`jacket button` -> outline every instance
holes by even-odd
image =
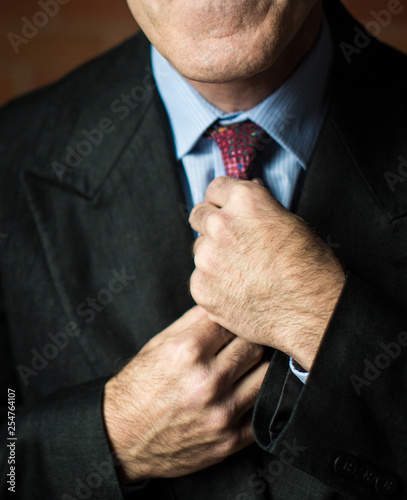
[[[357,482],[359,484],[366,487],[374,487],[376,479],[378,475],[378,471],[372,466],[366,464],[362,464],[358,469],[355,475],[355,479]]]
[[[358,461],[354,456],[350,455],[341,455],[335,460],[334,465],[334,469],[337,474],[343,477],[350,477],[354,476],[358,468]]]
[[[386,498],[392,497],[396,493],[398,485],[398,481],[393,475],[389,474],[380,474],[376,480],[376,491],[381,495]]]

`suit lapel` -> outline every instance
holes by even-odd
[[[332,77],[333,101],[326,123],[328,127],[322,135],[317,146],[312,167],[322,158],[320,149],[329,148],[324,154],[324,159],[335,165],[338,179],[342,174],[342,161],[346,159],[357,171],[380,209],[391,222],[407,214],[407,183],[402,180],[396,181],[397,191],[391,184],[392,174],[399,174],[400,159],[404,158],[407,165],[407,148],[405,139],[407,132],[406,110],[407,106],[405,95],[404,82],[407,76],[405,69],[405,56],[389,49],[372,37],[368,36],[363,26],[353,19],[339,2],[324,1],[324,8],[332,33],[335,50],[335,63]],[[359,49],[356,37],[360,33],[365,34],[363,49]],[[355,188],[349,183],[343,194],[355,195]],[[357,49],[349,56],[346,51],[346,47]],[[336,156],[336,147],[341,151],[341,162]]]
[[[406,221],[407,207],[407,182],[401,182],[392,190],[386,176],[390,172],[397,173],[400,156],[407,159],[406,140],[407,131],[403,105],[397,101],[403,93],[400,89],[393,94],[388,91],[389,80],[384,76],[391,67],[398,67],[396,53],[386,52],[390,68],[383,68],[379,74],[375,63],[380,52],[387,49],[372,40],[369,45],[348,64],[340,48],[342,41],[353,42],[355,23],[336,2],[325,6],[333,34],[336,51],[332,81],[332,101],[311,162],[307,169],[305,180],[296,213],[307,221],[332,248],[350,270],[366,281],[392,296],[394,290],[389,289],[389,276],[392,276],[393,288],[399,291],[405,289],[404,278],[395,264],[405,258],[406,252],[402,228]]]
[[[50,168],[44,169],[52,160],[37,162],[21,177],[27,198],[35,220],[54,285],[68,320],[73,320],[81,326],[82,332],[78,339],[97,373],[103,375],[111,373],[117,362],[132,356],[153,336],[182,314],[193,302],[188,293],[189,277],[192,271],[192,233],[183,213],[184,201],[167,120],[157,94],[153,90],[134,114],[123,120],[109,113],[114,129],[88,157],[60,183]],[[106,110],[98,108],[91,120],[83,121],[75,128],[65,144],[77,144],[78,139],[83,140],[83,130],[92,130],[92,125],[107,117]],[[60,150],[58,163],[62,163],[67,148]]]

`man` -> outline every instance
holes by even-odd
[[[140,35],[50,87],[9,105],[2,111],[1,230],[6,237],[2,249],[2,386],[17,390],[16,421],[10,396],[7,434],[11,446],[2,450],[3,492],[14,487],[17,498],[155,498],[268,499],[405,498],[407,484],[405,407],[406,325],[406,189],[403,175],[407,160],[404,78],[406,74],[406,58],[373,40],[337,3],[324,5],[325,19],[320,1],[182,2],[131,0],[129,6],[155,49]],[[217,133],[242,138],[233,126],[241,121],[258,137],[256,165],[240,166],[248,180],[224,176],[229,160]],[[196,234],[193,265],[191,257],[192,233],[185,217],[185,205],[195,205],[188,220]],[[349,49],[363,33],[365,49]],[[202,116],[209,122],[197,133]]]

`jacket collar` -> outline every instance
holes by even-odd
[[[37,149],[39,156],[26,170],[61,188],[92,199],[118,161],[133,137],[139,133],[146,115],[154,107],[158,109],[162,106],[158,100],[150,63],[150,44],[141,32],[124,44],[68,76],[49,91],[51,97],[48,101],[48,120],[40,135]]]
[[[339,2],[326,1],[323,6],[332,31],[335,48],[334,71],[332,77],[332,102],[310,166],[315,172],[307,177],[300,203],[300,209],[317,198],[334,178],[343,180],[347,170],[346,165],[351,165],[386,218],[391,222],[407,214],[407,183],[401,179],[392,187],[389,182],[393,173],[398,174],[399,166],[403,158],[407,161],[407,123],[404,111],[407,107],[405,90],[402,86],[407,76],[406,57],[392,50],[366,34],[364,27],[354,20]],[[349,181],[343,184],[341,197],[351,199],[354,195],[354,188]],[[334,190],[339,190],[339,184],[331,184]],[[354,50],[350,58],[349,51],[351,46]],[[364,48],[360,48],[363,39]],[[318,183],[313,181],[318,177]]]

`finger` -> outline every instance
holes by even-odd
[[[207,313],[202,307],[198,306],[194,306],[183,314],[183,315],[161,332],[160,336],[171,336],[181,332],[200,320],[206,317],[207,319]]]
[[[208,317],[204,317],[197,322],[186,329],[183,333],[188,339],[192,340],[199,349],[203,358],[207,360],[216,356],[219,351],[226,345],[230,343],[235,337],[235,335],[218,324],[211,321]]]
[[[236,409],[236,418],[239,418],[254,407],[255,402],[258,396],[260,389],[269,366],[270,361],[263,361],[246,376],[237,381],[230,395],[233,405]]]
[[[199,306],[195,306],[189,310],[182,316],[159,334],[160,340],[163,340],[164,337],[183,337],[187,340],[194,342],[201,352],[202,356],[206,358],[214,357],[218,352],[221,349],[235,338],[235,335],[216,323],[209,319],[205,310]]]
[[[213,234],[216,238],[216,234],[213,230],[214,226],[208,222],[206,235],[202,235],[195,241],[193,249],[193,256],[195,268],[190,278],[190,290],[195,302],[205,308],[206,308],[207,302],[201,302],[202,298],[200,294],[198,297],[195,293],[198,288],[203,294],[205,289],[208,293],[214,284],[213,279],[215,273],[215,276],[219,277],[222,269],[221,260],[222,255],[210,239]]]
[[[264,354],[264,347],[247,341],[236,336],[228,345],[218,352],[217,359],[217,368],[221,373],[225,373],[229,386],[233,384],[260,362]]]
[[[211,182],[208,187],[205,194],[205,202],[208,202],[220,208],[222,208],[226,204],[230,191],[232,187],[239,183],[246,182],[240,179],[229,177],[218,177]]]
[[[189,222],[192,228],[197,232],[201,234],[205,234],[206,221],[209,215],[213,213],[218,211],[218,208],[213,205],[209,203],[203,202],[195,205],[191,212],[189,219]]]

